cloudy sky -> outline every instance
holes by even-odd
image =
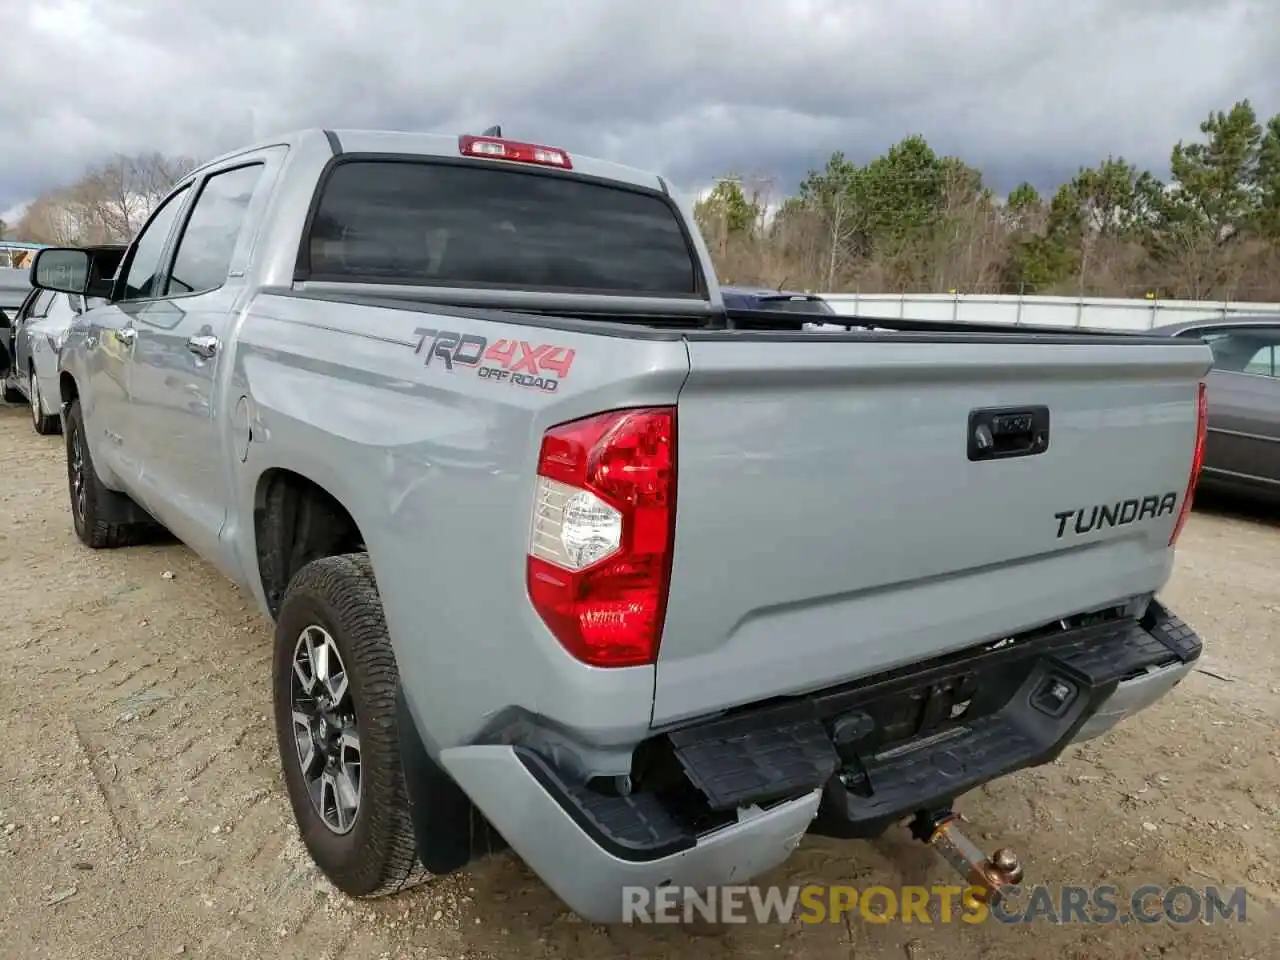
[[[74,179],[85,164],[113,153],[153,149],[206,157],[273,133],[313,125],[465,132],[501,121],[505,134],[658,169],[689,190],[728,170],[773,174],[784,191],[836,149],[864,161],[913,131],[982,167],[995,187],[1006,189],[1024,177],[1048,187],[1111,152],[1162,171],[1176,139],[1193,137],[1207,112],[1248,96],[1262,113],[1280,112],[1280,0],[575,0],[9,0],[0,9],[0,215],[46,188]]]

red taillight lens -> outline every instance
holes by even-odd
[[[676,472],[674,407],[616,410],[551,428],[543,437],[527,566],[527,588],[535,609],[558,640],[578,660],[595,666],[615,667],[651,664],[656,660],[662,631],[671,568]]]
[[[561,149],[537,144],[519,142],[492,137],[464,135],[459,138],[460,153],[467,156],[480,157],[535,164],[569,170],[573,169],[569,155]]]
[[[1169,541],[1169,547],[1174,546],[1190,513],[1203,462],[1207,431],[1207,407],[1206,384],[1201,381],[1198,386],[1197,407],[1197,431],[1189,480],[1175,527]]]

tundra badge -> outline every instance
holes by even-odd
[[[1057,538],[1061,540],[1067,531],[1068,523],[1074,518],[1073,530],[1076,534],[1083,535],[1092,531],[1127,525],[1143,520],[1158,518],[1175,512],[1178,494],[1172,491],[1159,495],[1155,495],[1057,512],[1053,515],[1057,522]]]

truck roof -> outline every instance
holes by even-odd
[[[460,156],[458,136],[449,134],[380,130],[350,129],[328,129],[316,127],[297,130],[269,138],[214,158],[201,165],[198,170],[268,146],[283,145],[293,148],[319,146],[328,140],[328,149],[343,153],[370,153],[452,157]],[[572,160],[573,172],[634,185],[671,192],[666,183],[658,174],[603,159],[582,155],[556,144],[544,144],[565,151]]]

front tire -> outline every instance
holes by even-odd
[[[366,554],[348,554],[314,560],[297,573],[289,585],[277,619],[273,663],[273,696],[278,744],[287,791],[303,842],[318,867],[341,892],[358,899],[388,895],[418,884],[430,876],[419,862],[401,759],[396,704],[398,673],[370,563]]]
[[[126,495],[106,488],[96,472],[87,441],[80,402],[76,399],[72,401],[67,413],[65,438],[72,519],[77,537],[87,546],[94,549],[116,548],[145,542],[153,537],[159,528],[154,521],[132,519],[142,512]]]
[[[52,435],[60,432],[61,426],[59,417],[44,414],[38,379],[34,369],[30,372],[29,383],[29,400],[31,408],[33,426],[36,432],[41,435]]]

